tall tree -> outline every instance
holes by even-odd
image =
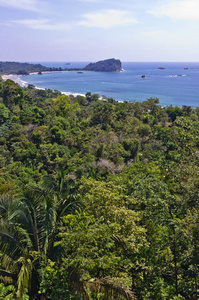
[[[5,268],[2,270],[2,274],[6,271],[5,275],[14,279],[17,278],[17,294],[19,299],[21,300],[27,288],[30,299],[33,299],[38,292],[41,279],[40,276],[40,270],[45,263],[48,256],[51,256],[51,252],[56,230],[56,223],[60,221],[60,216],[68,213],[72,213],[72,209],[70,206],[69,200],[64,199],[64,187],[62,179],[58,177],[59,181],[59,188],[57,191],[54,185],[50,186],[55,190],[52,194],[49,189],[30,190],[25,190],[19,200],[13,201],[11,197],[7,202],[3,196],[0,201],[0,249],[3,254],[2,258],[3,258]],[[56,193],[56,197],[52,196]]]

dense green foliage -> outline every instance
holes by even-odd
[[[97,94],[92,95],[88,92],[85,96],[66,96],[57,91],[36,89],[31,85],[27,88],[22,88],[12,81],[0,81],[0,284],[0,299],[55,299],[71,300],[98,299],[138,299],[143,300],[198,299],[199,257],[199,108],[183,107],[161,107],[157,98],[151,98],[141,103],[137,102],[119,103],[113,99],[104,97],[102,101]]]

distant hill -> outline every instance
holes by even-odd
[[[61,71],[64,69],[60,68],[50,68],[43,66],[40,64],[23,63],[17,62],[4,62],[0,61],[0,74],[11,74],[24,75],[28,75],[29,73],[36,72],[55,71]]]
[[[121,65],[121,61],[113,58],[114,59],[110,59],[99,61],[95,63],[91,63],[86,66],[87,67],[76,69],[78,68],[67,68],[63,69],[59,67],[60,68],[52,68],[46,67],[40,64],[23,63],[15,62],[4,62],[0,61],[0,74],[8,74],[25,75],[29,75],[29,73],[37,72],[41,74],[42,72],[49,71],[54,71],[52,72],[61,71],[85,71],[106,72],[119,72],[122,70]]]
[[[121,61],[113,58],[111,59],[110,59],[99,61],[95,63],[91,63],[87,65],[87,66],[82,69],[86,71],[104,72],[120,72],[122,70],[122,66]]]

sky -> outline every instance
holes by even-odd
[[[78,61],[91,62],[111,58],[119,59],[124,62],[156,62],[179,61],[186,62],[199,62],[199,0],[55,0],[0,0],[0,39],[1,43],[0,50],[0,61],[39,62],[67,62]]]

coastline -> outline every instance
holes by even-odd
[[[19,78],[23,75],[8,74],[10,75],[1,75],[1,76],[4,82],[5,81],[9,79],[13,81],[18,84],[18,85],[22,87],[26,87],[28,86],[28,82],[22,80]],[[78,92],[74,93],[70,92],[66,92],[60,91],[61,93],[67,96],[73,95],[74,97],[79,96],[85,96],[85,94],[79,93]],[[41,73],[49,73],[66,72],[76,72],[74,71],[46,71]],[[40,90],[45,90],[45,88],[42,88],[35,86],[35,89]],[[32,75],[34,75],[38,74],[38,72],[33,72],[26,76]]]
[[[23,76],[25,75],[9,74],[2,74],[4,75],[0,75],[2,77],[3,81],[5,81],[9,79],[13,81],[22,87],[28,87],[29,84],[32,84],[26,81],[21,79],[22,75]],[[83,72],[95,72],[97,71],[89,70],[83,70],[81,67],[80,69],[76,68],[74,69],[56,70],[48,71],[44,71],[40,72],[43,74],[58,73],[68,73],[70,72],[75,73],[77,72],[78,74],[78,70],[81,70],[83,74]],[[68,95],[66,96],[72,95],[75,97],[79,95],[80,96],[85,96],[85,94],[79,92],[75,92],[63,91],[59,90],[61,94]],[[35,86],[33,83],[35,89],[40,90],[44,90],[48,88]],[[32,75],[36,75],[39,73],[37,72],[31,72],[26,76]],[[120,72],[124,72],[124,69],[120,69],[119,73]],[[102,99],[102,97],[99,98]],[[112,73],[111,71],[110,73]],[[123,102],[122,100],[121,102]]]
[[[8,75],[1,75],[2,78],[4,82],[5,81],[9,79],[13,81],[19,85],[19,86],[23,87],[27,87],[28,85],[28,83],[24,81],[23,81],[19,78],[23,75],[10,74]]]
[[[78,72],[78,70],[64,70],[60,71],[42,71],[42,74],[49,73],[57,73],[72,72]],[[26,76],[32,75],[36,75],[39,73],[37,72],[31,72],[30,74],[29,72],[29,75]],[[90,71],[84,70],[86,71],[82,71],[85,72],[92,72]],[[18,76],[20,76],[19,74]]]
[[[15,78],[19,77],[18,78],[22,75],[8,74],[10,75],[1,75],[1,76],[3,80],[4,81],[8,79],[10,79],[14,81],[12,78],[17,77]]]

